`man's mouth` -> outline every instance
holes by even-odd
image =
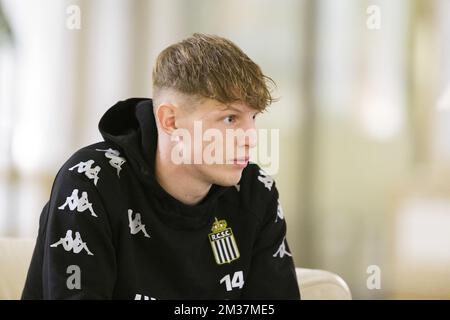
[[[242,158],[237,158],[233,159],[233,163],[239,165],[247,165],[249,161],[249,157],[246,157]]]

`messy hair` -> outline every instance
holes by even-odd
[[[181,93],[200,98],[211,98],[225,104],[240,101],[261,112],[277,99],[271,96],[272,86],[276,85],[271,78],[263,74],[259,66],[250,59],[242,50],[229,40],[218,36],[195,33],[192,36],[168,47],[161,52],[157,58],[152,72],[153,80],[153,95],[155,100],[163,89],[174,89]]]

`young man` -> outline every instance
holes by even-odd
[[[195,34],[190,37],[165,49],[158,57],[153,72],[153,100],[136,98],[120,101],[105,113],[99,123],[99,129],[105,141],[85,147],[74,153],[58,172],[48,202],[41,213],[38,237],[22,298],[32,299],[300,299],[293,259],[286,240],[286,225],[274,181],[255,164],[249,162],[249,149],[255,146],[254,132],[256,114],[264,110],[272,101],[267,82],[259,67],[230,41],[216,36]],[[230,133],[240,132],[245,134],[226,135]]]

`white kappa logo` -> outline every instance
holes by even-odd
[[[85,174],[90,180],[94,179],[94,185],[97,185],[98,179],[99,179],[98,174],[101,169],[100,166],[95,166],[93,169],[92,166],[94,164],[94,160],[89,160],[85,162],[81,162],[74,166],[69,169],[71,171],[76,168],[78,173],[85,173]]]
[[[274,182],[273,178],[265,173],[263,170],[259,170],[260,176],[258,176],[258,180],[262,182],[266,188],[270,191]]]
[[[60,245],[62,245],[65,251],[72,251],[76,254],[80,253],[83,249],[86,250],[87,254],[89,255],[93,255],[93,254],[88,248],[86,242],[83,242],[83,241],[79,232],[75,232],[75,238],[72,238],[72,230],[67,230],[66,234],[64,238],[60,238],[60,240],[49,246],[52,247],[57,247]]]
[[[274,257],[280,256],[278,257],[282,258],[286,255],[289,256],[293,256],[286,250],[285,239],[284,237],[283,240],[277,251],[273,256]]]
[[[278,218],[282,220],[284,219],[284,213],[280,202],[278,198],[277,203],[278,201],[277,212],[277,216],[275,220],[275,222],[278,222]]]
[[[74,189],[71,195],[71,196],[67,197],[65,203],[62,205],[58,207],[58,209],[63,210],[68,204],[70,212],[75,210],[76,208],[77,212],[85,212],[83,211],[88,210],[91,212],[91,216],[98,217],[95,213],[92,206],[92,203],[89,203],[88,196],[87,192],[82,192],[82,194],[80,198],[78,196],[79,189]]]
[[[134,220],[132,217],[133,211],[134,210],[128,209],[128,215],[129,223],[130,233],[134,235],[140,232],[141,231],[143,232],[145,237],[150,238],[145,228],[145,224],[142,223],[141,218],[141,214],[136,212]]]
[[[105,157],[110,159],[109,163],[112,167],[116,168],[117,172],[117,175],[120,179],[120,171],[122,170],[121,166],[127,161],[122,157],[120,157],[120,152],[116,150],[110,148],[108,149],[96,149],[96,151],[100,151],[105,152]]]

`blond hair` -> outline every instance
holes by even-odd
[[[229,40],[218,36],[196,33],[192,36],[168,47],[161,52],[157,58],[152,72],[153,80],[153,98],[158,100],[158,95],[165,89],[173,89],[184,94],[200,98],[211,98],[225,104],[240,101],[257,110],[263,111],[276,99],[272,97],[270,85],[275,85],[274,81],[269,77],[263,74],[259,66],[250,59],[242,50]]]

